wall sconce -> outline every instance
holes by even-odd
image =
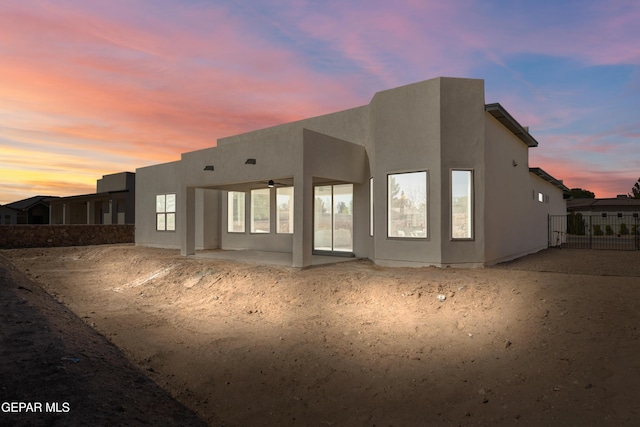
[[[249,164],[254,165],[256,164],[256,159],[254,158],[248,158],[245,162],[245,164]]]
[[[214,171],[214,166],[212,165],[208,165],[204,167],[204,171]]]
[[[517,167],[518,163],[514,160],[512,160],[512,165],[513,167]]]
[[[274,181],[273,180],[269,180],[268,182],[268,186],[269,188],[273,188],[275,185]]]

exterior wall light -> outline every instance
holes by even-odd
[[[256,164],[256,159],[254,158],[248,158],[245,162],[245,164],[249,164],[254,165]]]
[[[204,167],[204,171],[214,171],[214,166],[212,165],[208,165]]]
[[[268,186],[269,188],[273,188],[275,185],[274,181],[273,180],[269,180],[268,182]]]

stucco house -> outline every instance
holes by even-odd
[[[102,176],[96,183],[96,193],[50,199],[50,224],[135,224],[135,196],[136,178],[134,173],[128,172],[122,172]]]
[[[483,80],[441,77],[376,93],[368,105],[220,139],[215,147],[184,153],[178,161],[140,168],[136,172],[136,245],[180,248],[183,255],[191,255],[202,249],[265,251],[290,254],[293,267],[311,266],[315,254],[369,258],[378,264],[396,266],[447,266],[480,267],[532,253],[548,247],[548,214],[566,214],[565,185],[539,168],[528,168],[528,151],[539,142],[499,104],[485,104]]]
[[[49,217],[50,201],[56,198],[53,196],[34,196],[29,198],[3,205],[15,211],[16,215],[16,224],[49,224]]]

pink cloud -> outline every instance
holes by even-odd
[[[543,5],[535,5],[509,8],[511,15],[484,16],[487,33],[487,39],[500,55],[525,54],[530,53],[576,59],[587,64],[598,65],[637,64],[640,59],[640,44],[636,43],[640,36],[640,28],[637,24],[640,20],[640,4],[632,0],[616,0],[605,2],[587,2],[579,11],[562,3],[550,3]],[[505,43],[504,34],[508,34],[509,39]],[[518,12],[527,16],[517,16]]]
[[[178,159],[181,153],[214,145],[217,138],[358,105],[357,98],[349,87],[311,70],[297,60],[293,53],[264,41],[242,22],[222,9],[201,4],[195,10],[178,3],[165,3],[160,15],[148,13],[156,5],[131,2],[113,4],[101,14],[86,8],[94,6],[42,2],[39,8],[20,3],[0,6],[0,56],[0,108],[3,112],[0,124],[15,140],[51,154],[73,151],[77,154],[75,166],[69,158],[56,164],[61,173],[84,174],[87,163],[94,167],[94,180],[103,173],[119,171],[99,169],[112,166],[95,161],[95,157],[119,158],[122,167],[135,162],[138,166]],[[26,156],[11,162],[43,169],[51,167],[51,163]],[[5,185],[23,189],[32,187],[35,180],[21,179],[19,172],[7,180]],[[134,15],[135,21],[120,18]],[[327,96],[331,93],[341,93],[341,97]]]
[[[316,41],[327,43],[337,56],[359,67],[364,75],[376,76],[382,89],[412,82],[407,80],[408,75],[422,71],[425,79],[441,75],[455,75],[467,73],[472,60],[468,54],[478,46],[477,38],[464,26],[468,21],[462,15],[474,6],[468,2],[461,3],[430,1],[401,4],[390,2],[367,2],[366,7],[359,3],[343,2],[332,2],[330,6],[322,10],[296,9],[291,11],[289,18],[299,33]],[[470,46],[460,41],[473,40]]]
[[[208,44],[188,33],[167,41],[164,35],[147,36],[143,42],[134,43],[138,52],[155,52],[151,58],[126,58],[130,46],[140,32],[103,22],[92,16],[93,22],[84,26],[99,29],[101,36],[91,39],[92,51],[105,51],[102,55],[82,55],[72,51],[56,55],[55,61],[50,56],[30,55],[5,61],[0,72],[5,82],[11,82],[12,101],[30,109],[88,119],[99,117],[134,126],[147,123],[174,134],[209,145],[215,137],[302,117],[332,111],[337,101],[326,105],[314,101],[318,87],[339,88],[326,78],[318,78],[303,68],[296,68],[290,53],[245,39],[241,26],[222,25],[207,36],[214,41]],[[25,26],[29,29],[35,25],[56,32],[57,37],[67,43],[87,43],[86,34],[74,27],[73,22],[61,27],[38,16],[35,24]],[[129,42],[124,50],[112,50],[113,34]],[[218,54],[224,63],[219,69],[211,67],[210,63]],[[178,63],[168,59],[161,49],[169,52],[171,57],[181,56]],[[14,25],[12,29],[20,39],[23,26]],[[35,40],[27,48],[40,52]],[[285,74],[277,64],[287,64],[289,71]],[[235,70],[228,70],[227,64],[234,64]],[[186,52],[180,52],[180,46],[187,46]],[[325,104],[328,98],[320,97]]]
[[[546,25],[551,16],[539,11],[541,19],[526,19],[527,8],[503,7],[508,13],[498,17],[486,12],[486,5],[469,1],[346,2],[329,1],[320,8],[314,3],[302,0],[281,4],[236,3],[228,6],[207,2],[135,1],[111,1],[100,5],[89,2],[16,2],[0,5],[0,129],[11,129],[11,138],[50,153],[75,151],[78,165],[68,158],[58,164],[81,172],[98,157],[109,159],[96,167],[136,164],[140,166],[177,159],[180,153],[214,145],[217,138],[367,103],[374,91],[441,75],[480,77],[467,75],[481,62],[488,61],[506,67],[508,55],[532,53],[563,56],[591,64],[637,63],[640,57],[639,33],[640,7],[633,2],[609,2],[584,9],[586,18],[575,23],[567,18],[561,26]],[[498,100],[524,125],[530,125],[532,133],[548,135],[540,150],[564,156],[576,147],[592,154],[613,155],[618,146],[600,141],[608,135],[551,135],[588,111],[584,106],[572,107],[559,102],[567,94],[543,90],[527,82],[522,76],[514,76],[533,93],[533,101],[508,93]],[[564,167],[549,156],[549,167],[579,178],[578,169],[590,166],[586,160]],[[627,140],[639,132],[631,128],[624,133]],[[45,167],[44,163],[32,163],[32,168]],[[264,14],[258,7],[272,10]],[[233,7],[243,8],[240,14]]]

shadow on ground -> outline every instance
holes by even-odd
[[[25,426],[149,425],[164,426],[202,426],[206,424],[152,381],[107,340],[84,323],[74,314],[10,265],[0,256],[0,369],[0,400],[3,406],[0,412],[0,425]],[[29,404],[22,412],[12,412],[11,402]]]

